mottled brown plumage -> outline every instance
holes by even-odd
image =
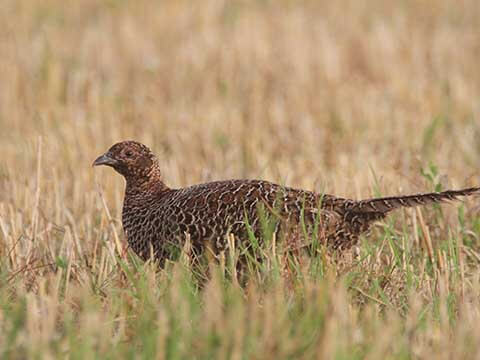
[[[243,245],[248,246],[247,227],[258,237],[262,238],[262,223],[267,218],[277,236],[292,240],[292,246],[299,247],[306,245],[305,232],[316,235],[318,239],[332,249],[347,249],[356,243],[360,234],[366,232],[374,221],[384,218],[389,212],[400,207],[410,207],[452,200],[480,192],[479,187],[453,191],[371,199],[358,201],[281,186],[270,182],[257,180],[232,180],[211,182],[179,189],[171,189],[163,183],[157,158],[145,145],[132,141],[124,141],[113,146],[103,155],[95,160],[94,165],[109,165],[126,178],[126,187],[122,218],[123,226],[129,245],[142,259],[148,259],[152,254],[161,262],[170,257],[174,247],[182,248],[188,233],[195,249],[201,250],[208,246],[216,253],[227,248],[226,234],[233,234]]]

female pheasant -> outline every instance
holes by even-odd
[[[174,248],[182,248],[188,233],[194,248],[201,251],[208,246],[217,254],[228,247],[227,234],[233,234],[238,241],[247,246],[249,241],[248,233],[256,235],[257,239],[262,239],[266,218],[272,225],[271,230],[278,236],[294,239],[295,246],[306,246],[313,236],[329,248],[344,250],[355,244],[361,234],[367,231],[373,222],[383,218],[393,210],[402,207],[410,207],[452,200],[461,197],[480,193],[480,187],[440,192],[369,199],[359,201],[282,186],[270,182],[258,180],[232,180],[211,182],[178,189],[171,189],[163,182],[158,160],[148,147],[135,141],[123,141],[112,146],[109,150],[94,161],[93,166],[104,165],[112,167],[126,179],[126,186],[122,217],[123,227],[129,244],[136,254],[146,260],[152,256],[161,263],[170,258]]]

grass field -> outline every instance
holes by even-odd
[[[202,291],[197,288],[186,261],[171,263],[162,272],[126,251],[120,220],[124,186],[122,178],[109,169],[91,169],[91,162],[114,142],[132,138],[146,143],[160,156],[165,181],[173,188],[216,179],[260,178],[295,187],[359,198],[480,185],[480,6],[478,0],[450,1],[328,1],[246,0],[242,1],[2,0],[0,8],[0,359],[230,358],[235,359],[323,358],[328,359],[474,359],[480,355],[480,199],[472,197],[463,203],[400,211],[375,227],[371,235],[363,237],[358,247],[341,257],[301,258],[287,278],[282,270],[285,261],[273,251],[265,252],[265,264],[254,269],[247,288],[240,288],[228,275],[229,253],[224,264],[211,264],[212,276]]]

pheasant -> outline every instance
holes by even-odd
[[[261,240],[267,218],[271,227],[271,234],[295,240],[293,246],[307,246],[314,236],[329,249],[346,250],[357,242],[360,234],[367,232],[374,222],[384,218],[395,209],[442,202],[480,193],[480,187],[420,194],[367,199],[358,201],[279,185],[263,180],[231,180],[210,182],[177,189],[169,188],[163,181],[158,159],[148,147],[136,141],[125,141],[114,144],[109,150],[94,161],[93,166],[105,165],[113,168],[125,178],[126,185],[122,216],[123,228],[129,245],[135,253],[145,260],[153,256],[160,264],[172,257],[172,248],[183,248],[188,233],[193,248],[201,252],[208,246],[217,254],[229,247],[228,234],[233,234],[236,240],[247,247],[252,235]]]

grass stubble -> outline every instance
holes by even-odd
[[[211,277],[199,291],[185,248],[184,256],[159,271],[127,250],[121,228],[122,181],[109,170],[92,171],[91,161],[115,141],[127,138],[139,139],[161,154],[164,177],[174,187],[223,178],[262,178],[285,184],[357,198],[479,184],[480,132],[479,6],[475,1],[426,3],[414,0],[388,4],[374,0],[366,2],[262,1],[83,1],[4,1],[0,7],[0,152],[0,359],[50,358],[329,358],[344,359],[427,358],[446,359],[476,358],[480,352],[480,250],[479,198],[456,204],[400,211],[376,226],[353,251],[341,256],[317,249],[317,257],[286,258],[274,238],[253,249],[248,286],[241,288],[233,271],[240,249],[233,249],[208,265]]]

